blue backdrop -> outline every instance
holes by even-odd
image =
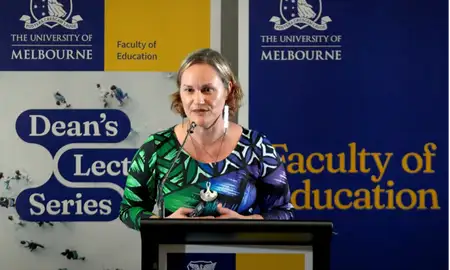
[[[393,269],[448,269],[448,21],[448,1],[387,0],[374,2],[353,0],[274,0],[270,1],[250,0],[249,39],[249,118],[250,127],[265,133],[285,160],[293,193],[293,201],[298,209],[296,218],[302,220],[333,220],[338,235],[334,237],[332,247],[332,269],[358,270]],[[332,155],[334,159],[330,165],[335,169],[342,165],[342,171],[333,172],[326,160]],[[380,177],[376,161],[384,174]]]

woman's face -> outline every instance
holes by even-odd
[[[219,76],[213,67],[207,64],[195,64],[184,71],[181,78],[180,91],[181,99],[185,113],[189,119],[194,122],[199,126],[204,127],[208,127],[212,125],[217,118],[221,116],[224,107],[228,92]]]

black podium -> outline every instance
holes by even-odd
[[[330,270],[330,248],[332,233],[332,222],[318,222],[262,220],[222,220],[176,219],[150,219],[141,221],[142,270],[166,270],[167,264],[160,261],[165,257],[161,253],[161,247],[171,245],[185,246],[194,245],[210,246],[211,248],[225,246],[232,247],[236,246],[263,247],[267,249],[282,246],[288,248],[303,248],[312,254],[308,269],[317,270]]]

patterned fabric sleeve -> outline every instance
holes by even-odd
[[[260,164],[261,180],[257,182],[257,198],[262,218],[270,220],[290,220],[294,218],[293,212],[294,210],[290,200],[291,195],[285,169],[280,157],[268,139],[264,136],[262,136]]]
[[[156,187],[154,179],[153,170],[156,159],[155,146],[152,135],[140,148],[134,156],[128,171],[123,197],[120,208],[120,213],[119,218],[125,225],[132,229],[139,230],[141,219],[146,219],[153,215],[152,211],[155,204],[155,197]]]

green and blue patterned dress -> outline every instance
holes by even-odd
[[[225,159],[216,163],[204,163],[197,161],[191,157],[183,150],[164,187],[164,200],[167,216],[181,207],[194,208],[200,201],[199,193],[206,188],[206,183],[210,182],[211,190],[218,192],[217,201],[225,207],[233,210],[243,215],[260,214],[265,219],[276,219],[287,220],[293,218],[293,208],[290,202],[290,191],[284,167],[279,156],[272,145],[264,135],[253,130],[243,128],[243,132],[237,145],[232,153]],[[157,194],[157,184],[165,175],[172,163],[180,146],[174,131],[174,126],[166,130],[151,135],[140,148],[133,159],[129,170],[120,211],[120,220],[129,227],[138,230],[141,219],[146,219],[153,215],[152,211],[154,207]],[[213,210],[205,211],[204,215],[216,215]]]

